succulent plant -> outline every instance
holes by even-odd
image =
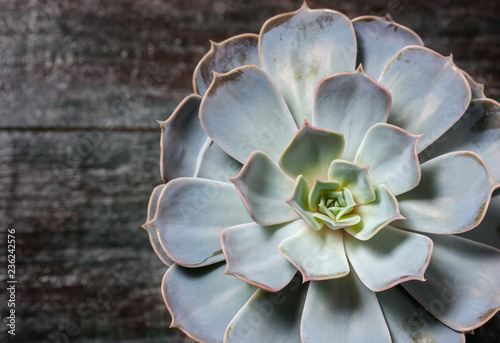
[[[456,235],[491,222],[484,216],[490,205],[500,211],[499,197],[491,198],[494,190],[500,187],[500,104],[484,96],[483,87],[455,65],[452,59],[424,47],[421,39],[411,30],[386,18],[365,16],[350,20],[338,11],[310,9],[304,4],[299,10],[270,18],[258,34],[242,34],[213,45],[194,71],[193,91],[161,125],[161,172],[165,183],[153,189],[146,224],[154,250],[168,267],[162,283],[163,296],[173,319],[172,324],[194,339],[205,342],[463,342],[464,332],[479,327],[500,309],[500,250]]]

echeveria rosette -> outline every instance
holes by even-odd
[[[366,16],[350,20],[341,13],[329,10],[311,10],[305,4],[300,10],[270,18],[258,34],[239,35],[213,45],[194,71],[193,83],[195,92],[183,101],[168,120],[160,123],[162,130],[161,170],[166,183],[153,190],[145,226],[155,250],[169,268],[163,280],[163,294],[176,326],[196,340],[207,342],[391,342],[420,341],[463,342],[464,332],[477,328],[500,309],[500,252],[494,248],[455,235],[472,229],[497,225],[500,202],[490,199],[500,180],[500,104],[484,96],[483,88],[453,64],[453,60],[426,48],[414,32],[386,18]]]

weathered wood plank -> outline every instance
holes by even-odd
[[[138,226],[143,223],[150,191],[159,181],[158,163],[159,133],[114,132],[110,133],[77,131],[73,132],[0,132],[0,186],[1,192],[0,215],[3,223],[16,230],[17,244],[17,299],[18,319],[17,338],[26,341],[56,341],[66,336],[73,339],[94,338],[115,340],[165,337],[170,318],[160,296],[159,287],[165,268],[150,247],[147,234]],[[3,283],[6,276],[3,272],[1,276]]]
[[[241,0],[136,2],[128,0],[116,1],[81,1],[48,0],[44,1],[4,1],[0,6],[0,75],[3,94],[0,104],[2,116],[1,127],[37,126],[46,127],[62,126],[95,127],[106,126],[155,128],[155,119],[165,119],[179,101],[191,91],[191,74],[198,60],[209,49],[208,39],[218,41],[242,32],[257,32],[264,21],[275,14],[296,9],[301,1],[291,1],[278,5],[260,1],[247,4]],[[453,8],[448,8],[445,3],[434,2],[433,6],[419,4],[409,1],[379,1],[368,4],[360,1],[340,2],[310,1],[310,7],[332,7],[344,12],[351,18],[363,14],[392,15],[394,19],[409,26],[421,35],[427,45],[444,54],[454,53],[456,63],[486,84],[488,93],[493,97],[500,98],[500,68],[497,62],[500,56],[499,26],[492,3],[468,1],[466,5],[453,3]]]

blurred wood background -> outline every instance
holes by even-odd
[[[160,284],[165,268],[152,251],[146,232],[138,227],[144,221],[150,191],[161,182],[158,169],[160,131],[156,121],[166,119],[180,100],[191,92],[191,75],[197,62],[209,48],[209,40],[220,41],[238,33],[258,32],[265,20],[274,15],[299,8],[303,0],[268,1],[218,0],[0,0],[0,170],[1,288],[6,286],[6,229],[16,229],[17,247],[16,338],[7,337],[4,322],[0,329],[0,341],[5,342],[188,342],[178,330],[169,329],[170,319],[160,294]],[[310,8],[333,8],[352,18],[363,14],[391,15],[394,20],[410,27],[422,37],[426,45],[445,55],[453,53],[455,63],[485,85],[487,96],[500,100],[500,1],[468,1],[354,0],[334,1],[308,0]],[[500,336],[500,320],[498,315],[473,336],[467,335],[468,342],[495,342]],[[2,318],[7,316],[6,293],[1,291]]]

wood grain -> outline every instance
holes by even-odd
[[[15,228],[17,240],[17,321],[16,340],[7,337],[5,327],[0,330],[0,341],[34,342],[189,342],[178,330],[168,329],[170,318],[160,294],[160,283],[165,269],[150,247],[146,232],[139,228],[145,218],[148,198],[153,187],[161,182],[158,169],[159,147],[159,127],[155,120],[165,120],[180,100],[191,92],[191,75],[197,62],[209,48],[209,40],[219,41],[239,33],[258,32],[265,20],[274,15],[299,8],[303,0],[266,1],[220,0],[210,1],[70,0],[0,0],[0,201],[2,268],[0,280],[5,286],[6,228]],[[446,55],[452,52],[456,63],[485,85],[487,94],[498,100],[500,96],[500,3],[493,1],[434,1],[423,4],[408,0],[370,1],[311,1],[307,2],[311,8],[327,7],[341,11],[351,18],[364,14],[387,15],[416,31],[428,46]],[[467,336],[468,342],[493,342],[500,334],[498,315],[473,336]],[[2,317],[6,312],[5,294],[1,294]]]

